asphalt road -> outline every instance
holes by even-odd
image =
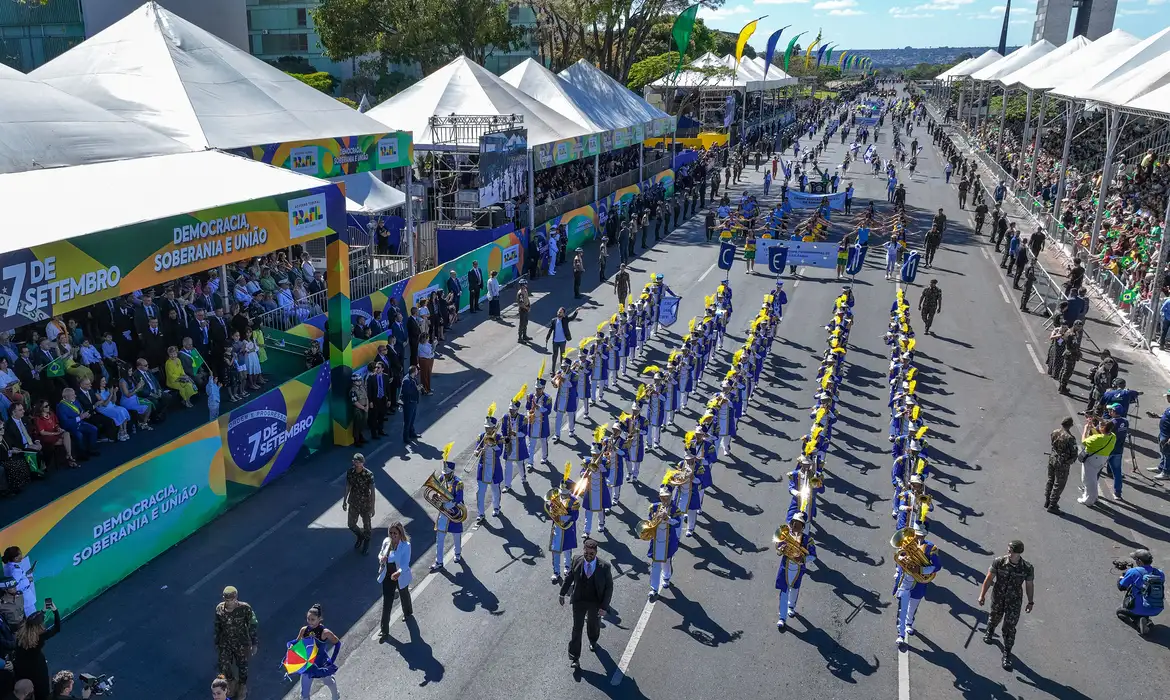
[[[66,622],[47,650],[53,666],[116,674],[121,698],[204,698],[213,673],[212,613],[223,585],[235,584],[261,617],[261,651],[253,663],[250,698],[296,697],[278,668],[284,642],[294,636],[310,603],[324,604],[327,623],[344,641],[337,687],[344,698],[676,697],[1105,698],[1132,692],[1136,668],[1151,696],[1170,689],[1165,668],[1166,629],[1143,640],[1112,616],[1120,597],[1109,562],[1139,544],[1167,552],[1164,491],[1143,478],[1127,490],[1127,504],[1088,509],[1076,505],[1073,479],[1063,501],[1068,515],[1052,516],[1041,509],[1048,432],[1073,409],[1033,361],[1043,320],[1018,314],[1007,283],[959,214],[954,189],[943,183],[937,155],[928,145],[908,196],[917,241],[940,206],[956,221],[932,270],[921,270],[918,283],[938,277],[945,299],[932,336],[919,335],[919,393],[931,432],[936,504],[930,538],[942,549],[944,567],[917,616],[918,635],[904,654],[894,647],[890,497],[884,332],[895,285],[885,281],[875,256],[855,281],[857,304],[839,420],[815,528],[819,557],[804,585],[796,620],[785,634],[776,631],[776,558],[770,540],[789,503],[783,476],[791,468],[812,402],[814,375],[838,283],[830,270],[807,269],[786,283],[790,303],[766,374],[730,460],[720,460],[698,529],[675,557],[674,585],[649,607],[647,550],[632,531],[696,412],[665,438],[665,454],[644,463],[643,485],[625,489],[600,538],[602,554],[615,565],[615,593],[597,655],[585,654],[578,675],[567,668],[568,610],[556,606],[541,498],[560,470],[539,469],[529,490],[504,497],[504,515],[464,538],[464,562],[433,576],[432,509],[419,499],[419,488],[449,440],[466,456],[489,403],[502,404],[537,373],[542,349],[516,344],[514,326],[465,322],[437,367],[435,394],[423,409],[424,445],[408,452],[391,443],[366,452],[377,475],[379,524],[402,519],[413,539],[415,619],[407,626],[395,615],[390,643],[374,641],[380,607],[375,561],[353,552],[340,503],[349,450],[318,456],[114,588]],[[998,650],[979,641],[986,614],[975,601],[988,562],[1019,536],[1037,570],[1037,608],[1020,623],[1015,672],[1000,670]],[[679,324],[657,340],[647,364],[660,363],[721,278],[697,217],[634,262],[636,284],[658,271],[682,298]],[[569,271],[535,282],[534,320],[553,316],[558,305],[582,305],[576,335],[586,335],[617,306],[611,287],[595,287],[581,303],[572,300]],[[738,340],[772,279],[746,274],[739,260],[730,275],[736,302],[732,337]],[[554,466],[583,454],[593,422],[583,421],[574,440],[551,448]],[[858,209],[873,197],[884,207],[885,180],[854,172]],[[1163,381],[1138,355],[1122,354],[1126,372],[1153,389]],[[631,402],[632,379],[590,414],[612,418]],[[1149,464],[1148,420],[1137,440],[1141,466]],[[761,175],[748,168],[745,187],[758,194]],[[596,280],[596,248],[589,248],[587,280]],[[881,130],[880,153],[890,151],[889,124]],[[833,139],[828,160],[840,161],[840,139]]]

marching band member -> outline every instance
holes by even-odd
[[[581,504],[571,479],[572,462],[567,462],[563,476],[558,489],[550,492],[546,500],[546,509],[551,521],[549,550],[551,554],[553,572],[550,579],[554,583],[560,583],[563,577],[568,575],[572,558],[572,553],[577,545],[577,523],[580,513]],[[555,497],[557,505],[552,504]]]
[[[720,446],[721,456],[730,456],[732,441],[736,434],[737,411],[733,397],[734,393],[734,388],[730,379],[725,379],[722,384],[722,390],[708,405],[715,413]]]
[[[893,594],[899,601],[896,644],[900,647],[904,646],[908,637],[914,635],[914,620],[916,612],[927,591],[928,582],[918,580],[906,570],[917,571],[921,577],[938,573],[941,565],[937,547],[931,542],[925,539],[925,530],[913,529],[914,542],[905,544],[907,549],[914,548],[925,563],[915,563],[906,559],[907,554],[901,547],[895,556],[896,566]]]
[[[525,467],[529,459],[528,444],[527,420],[519,411],[521,402],[527,394],[527,385],[523,385],[510,404],[508,413],[501,419],[500,430],[503,441],[503,457],[505,468],[503,491],[507,492],[511,491],[513,480],[516,473],[520,474],[522,484],[527,484],[527,477]]]
[[[816,512],[816,495],[825,491],[822,474],[813,461],[803,454],[797,461],[797,468],[788,473],[789,492],[792,497],[786,518],[790,521],[797,512],[804,512],[810,521],[815,520]],[[801,492],[805,485],[808,484],[808,493]]]
[[[493,516],[499,517],[501,510],[501,489],[500,485],[503,480],[503,472],[500,458],[501,448],[499,438],[496,433],[498,420],[494,418],[496,407],[494,401],[489,407],[483,431],[477,441],[475,455],[476,462],[477,496],[477,525],[485,521],[485,498],[490,485],[494,500]]]
[[[665,383],[660,368],[653,365],[648,367],[642,372],[652,374],[653,380],[647,398],[647,416],[649,423],[650,448],[655,449],[660,447],[661,435],[666,416],[666,406]]]
[[[548,455],[548,449],[550,429],[549,413],[552,409],[552,401],[545,391],[546,380],[543,375],[545,367],[543,360],[539,375],[535,382],[535,387],[533,391],[527,398],[525,409],[527,415],[529,442],[529,471],[534,471],[538,452],[542,453],[541,464],[551,464]]]
[[[597,327],[597,340],[590,346],[593,351],[593,364],[591,382],[593,393],[588,401],[591,405],[602,400],[604,395],[604,391],[608,382],[607,358],[609,351],[609,342],[606,337],[604,322]]]
[[[665,284],[663,275],[660,273],[653,276],[654,281],[652,286],[651,297],[653,301],[652,308],[652,319],[654,326],[654,334],[657,335],[661,328],[660,318],[661,304],[664,293],[668,292],[673,296],[681,296],[673,292],[669,286]]]
[[[626,456],[626,446],[628,442],[628,436],[625,423],[619,419],[613,423],[603,445],[603,459],[606,463],[607,471],[607,480],[611,495],[611,502],[615,505],[620,502],[620,491],[625,478],[627,457]],[[610,508],[606,508],[604,512],[609,513]]]
[[[692,343],[689,335],[683,337],[683,346],[679,358],[679,389],[680,395],[679,410],[686,410],[688,407],[690,395],[694,390],[696,382]]]
[[[582,418],[589,418],[589,407],[591,403],[593,356],[591,350],[587,345],[592,339],[588,338],[582,340],[578,352],[573,359],[573,368],[576,378],[578,403],[582,410]]]
[[[775,282],[775,289],[772,294],[772,302],[774,315],[776,316],[777,324],[782,323],[783,313],[783,305],[789,302],[786,293],[783,288],[784,280],[777,278]]]
[[[679,388],[680,379],[678,375],[677,351],[673,351],[669,360],[663,378],[663,402],[665,413],[663,426],[673,426],[675,421],[675,414],[678,409],[681,398]]]
[[[697,514],[701,511],[702,495],[702,483],[696,484],[695,479],[703,468],[695,454],[687,453],[677,469],[668,471],[663,483],[674,487],[674,504],[676,509],[684,512],[683,518],[686,523],[685,537],[691,537],[697,524]]]
[[[713,470],[717,457],[717,450],[709,426],[713,425],[714,417],[711,413],[707,413],[702,416],[694,432],[694,440],[692,444],[695,453],[704,467],[701,473],[701,484],[703,489],[710,489],[713,485]],[[699,512],[702,513],[700,504]]]
[[[625,306],[621,305],[619,309],[618,317],[621,336],[620,355],[622,376],[629,377],[629,358],[636,353],[636,336],[634,325],[631,321]]]
[[[611,494],[606,477],[608,466],[602,458],[602,443],[605,433],[604,424],[595,431],[590,457],[583,468],[581,479],[587,481],[584,489],[582,502],[585,518],[584,532],[587,537],[591,535],[593,523],[597,520],[599,532],[605,532],[605,511],[612,507]]]
[[[742,366],[743,356],[741,355],[738,366],[728,373],[733,382],[737,421],[742,418],[747,407],[748,399],[748,387],[744,371]]]
[[[640,296],[638,326],[640,356],[644,357],[647,351],[653,323],[653,318],[651,314],[651,301],[650,294],[644,291]]]
[[[808,564],[816,560],[816,547],[805,528],[807,517],[803,512],[798,512],[788,521],[786,537],[776,542],[776,549],[781,558],[775,586],[779,591],[779,617],[776,629],[783,631],[789,617],[795,616],[802,580]],[[784,533],[782,528],[779,534]]]
[[[465,502],[462,480],[455,473],[456,464],[448,459],[454,443],[449,443],[444,450],[442,458],[442,473],[439,481],[451,496],[451,500],[445,502],[436,519],[436,559],[430,568],[431,572],[444,568],[443,560],[446,536],[450,534],[454,536],[454,563],[460,563],[463,522],[454,520],[448,515]]]
[[[646,441],[648,430],[648,420],[642,415],[645,396],[645,385],[641,385],[632,405],[630,413],[619,415],[619,420],[626,424],[628,444],[626,450],[626,457],[629,463],[629,469],[627,475],[627,482],[637,481],[642,463],[645,457]]]
[[[926,515],[934,510],[933,499],[925,493],[925,480],[920,474],[913,474],[909,480],[909,488],[905,489],[899,494],[896,503],[897,515],[897,528],[900,530],[909,526],[919,527],[926,533],[929,529],[929,521]],[[919,512],[911,512],[912,509]]]
[[[649,601],[653,602],[657,597],[661,587],[669,587],[672,573],[672,558],[677,551],[679,544],[679,529],[682,515],[674,506],[671,498],[672,494],[670,487],[664,484],[659,489],[657,502],[650,505],[647,521],[642,522],[640,537],[650,542],[647,555],[651,560]]]
[[[607,351],[606,360],[608,379],[608,388],[616,391],[618,386],[618,378],[621,368],[621,361],[625,339],[616,314],[611,317],[609,324],[610,340]]]
[[[561,368],[553,378],[554,395],[553,404],[556,415],[552,442],[560,443],[563,425],[567,421],[570,437],[574,432],[578,399],[576,374],[572,371],[572,362],[566,357],[562,362]],[[566,350],[564,354],[569,355],[570,350]]]

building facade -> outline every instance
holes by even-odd
[[[494,50],[485,58],[484,67],[497,75],[501,75],[529,58],[535,58],[539,60],[539,45],[537,39],[537,19],[535,10],[528,4],[512,4],[509,8],[508,15],[509,23],[521,30],[522,34],[519,46],[513,51]]]
[[[1066,42],[1070,35],[1081,35],[1090,40],[1096,40],[1113,30],[1118,0],[1037,0],[1036,18],[1032,38],[1032,43],[1044,39],[1057,46]]]
[[[86,36],[81,0],[49,0],[46,4],[11,2],[0,2],[0,62],[18,70],[27,73],[61,54],[82,41]]]
[[[327,72],[341,79],[353,78],[356,61],[334,61],[326,57],[318,35],[315,30],[311,13],[319,4],[318,0],[246,0],[247,18],[247,49],[252,55],[267,61],[274,61],[286,56],[306,59],[317,71]]]

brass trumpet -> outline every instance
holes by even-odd
[[[563,529],[567,529],[572,526],[572,523],[562,523],[560,519],[569,514],[570,509],[572,502],[571,496],[561,496],[558,488],[553,488],[546,493],[545,511],[552,521],[554,525]]]
[[[912,528],[908,527],[896,532],[892,537],[890,543],[895,550],[895,561],[905,572],[918,583],[927,583],[933,580],[937,573],[923,574],[920,569],[930,565],[930,560],[917,542],[915,534]]]
[[[800,563],[804,561],[805,557],[809,554],[809,550],[801,544],[801,538],[793,532],[788,524],[784,524],[777,529],[773,536],[773,542],[777,547],[779,555],[786,557],[793,562]]]
[[[464,522],[468,514],[465,506],[457,503],[451,510],[445,509],[445,504],[454,500],[453,495],[449,489],[443,485],[442,480],[433,472],[424,483],[423,494],[426,501],[453,522]]]
[[[655,539],[657,528],[663,524],[670,516],[670,507],[659,503],[655,512],[650,520],[641,520],[638,524],[638,536],[640,540],[649,541]]]

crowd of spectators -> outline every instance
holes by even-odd
[[[575,161],[536,172],[533,177],[536,193],[536,205],[540,206],[582,190],[592,187],[594,181],[593,162],[592,158],[583,158]],[[602,154],[598,162],[598,177],[601,182],[638,169],[639,165],[639,154],[636,145]]]
[[[266,314],[285,314],[292,321],[303,321],[320,312],[326,285],[322,273],[314,268],[308,254],[294,247],[295,265],[284,250],[226,266],[227,284],[214,269],[0,333],[0,495],[18,494],[33,478],[44,478],[52,468],[74,468],[99,453],[102,442],[127,441],[165,419],[171,408],[193,408],[197,401],[206,402],[211,420],[218,415],[221,396],[229,401],[242,401],[266,382],[262,366],[267,354],[260,322]]]

